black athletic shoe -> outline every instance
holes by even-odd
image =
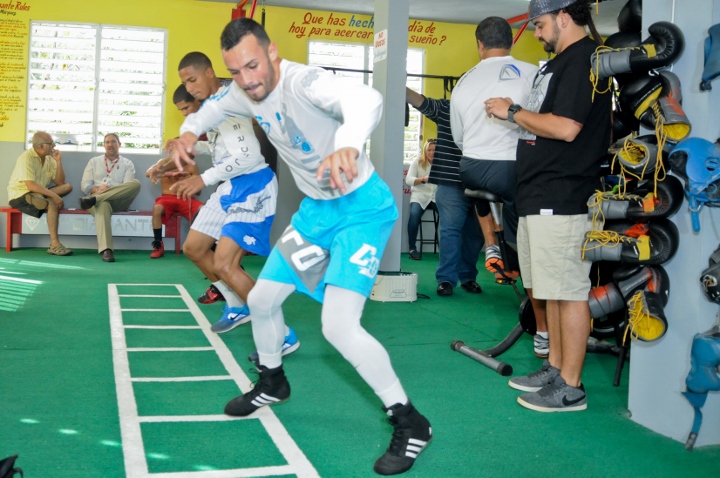
[[[395,429],[389,446],[384,455],[375,462],[374,471],[382,475],[392,475],[402,473],[410,469],[418,455],[428,445],[432,438],[432,429],[429,421],[416,410],[409,400],[406,405],[396,404],[388,408],[382,408],[388,414],[388,421]]]
[[[283,370],[282,366],[274,369],[269,369],[261,365],[258,368],[260,377],[251,391],[233,399],[225,405],[224,414],[235,416],[247,416],[263,406],[276,404],[288,400],[290,396],[290,387]]]
[[[211,284],[207,289],[203,295],[198,298],[198,302],[202,304],[210,304],[214,303],[218,301],[225,301],[225,299],[221,292],[213,285]]]

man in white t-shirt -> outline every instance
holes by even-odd
[[[518,220],[514,205],[516,183],[515,168],[516,151],[520,132],[516,124],[488,117],[485,113],[485,100],[492,97],[512,97],[513,103],[525,105],[531,90],[533,77],[539,68],[528,63],[517,60],[510,56],[513,39],[511,28],[507,21],[499,17],[488,17],[478,24],[475,34],[481,61],[461,78],[453,90],[450,107],[452,132],[454,141],[462,151],[463,156],[460,163],[460,178],[470,189],[483,189],[498,195],[503,199],[503,220],[506,240],[514,245]]]

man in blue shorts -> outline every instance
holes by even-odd
[[[352,85],[326,71],[280,59],[275,45],[260,25],[249,19],[237,19],[228,24],[221,37],[223,58],[235,82],[225,95],[209,98],[199,112],[188,117],[182,127],[177,162],[192,163],[189,154],[199,134],[232,116],[255,117],[290,169],[298,187],[307,196],[270,255],[248,300],[252,315],[253,334],[258,351],[260,379],[253,390],[230,401],[225,408],[226,415],[247,416],[263,406],[282,402],[290,398],[290,388],[282,367],[281,350],[285,325],[281,305],[296,289],[322,302],[322,331],[325,337],[353,366],[379,397],[395,429],[389,449],[376,461],[374,469],[379,474],[390,475],[408,471],[432,437],[431,425],[412,405],[391,365],[388,352],[359,324],[364,304],[372,289],[382,254],[398,214],[392,194],[377,173],[364,151],[367,139],[378,123],[382,112],[382,96],[366,85]]]

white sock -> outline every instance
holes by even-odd
[[[222,294],[225,297],[228,307],[233,307],[240,308],[244,306],[245,302],[239,297],[237,293],[221,280],[212,283]]]
[[[542,332],[538,331],[535,333],[545,339],[548,339],[548,332],[546,331]]]

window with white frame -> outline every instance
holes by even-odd
[[[31,22],[28,92],[27,133],[29,140],[36,131],[45,131],[53,135],[60,149],[71,149],[81,151],[103,151],[103,138],[106,133],[116,133],[120,136],[124,153],[160,153],[162,146],[164,93],[165,85],[166,31],[161,29],[136,28],[91,24],[75,24]]]
[[[336,43],[310,40],[309,45],[309,56],[308,63],[312,65],[359,70],[370,70],[373,63],[373,47],[369,45],[345,43]],[[410,116],[409,125],[405,127],[404,140],[404,162],[409,165],[420,153],[421,115],[417,110],[410,108]],[[408,49],[407,62],[407,74],[423,74],[424,50],[418,49]],[[372,85],[372,73],[358,73],[337,71],[337,75],[353,78],[362,83]],[[422,79],[418,77],[407,77],[406,86],[415,91],[422,93]]]

